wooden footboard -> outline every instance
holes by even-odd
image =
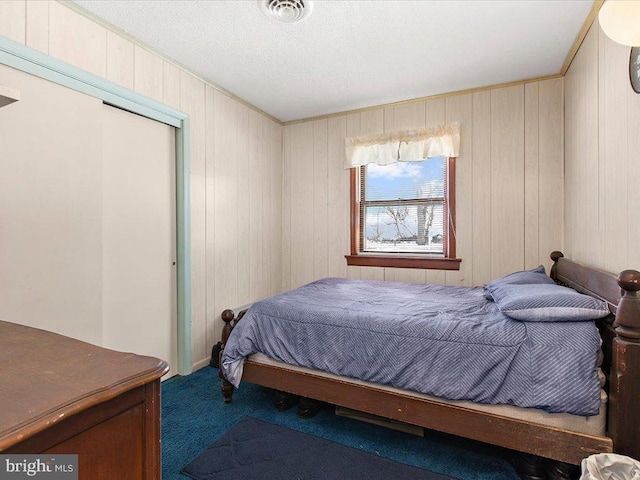
[[[604,366],[608,374],[609,409],[608,414],[608,437],[596,437],[448,404],[341,380],[249,361],[245,362],[243,380],[249,382],[412,424],[575,465],[590,454],[613,451],[640,459],[640,416],[635,412],[640,400],[640,299],[637,293],[640,289],[640,272],[628,269],[617,276],[567,260],[559,251],[550,256],[554,261],[551,276],[558,282],[608,302],[612,313],[600,326],[603,338]],[[222,336],[223,346],[244,312],[240,312],[237,318],[232,310],[225,310],[222,315],[224,326]],[[231,402],[234,387],[220,374],[224,402]]]
[[[611,452],[614,447],[610,438],[592,436],[532,423],[413,396],[404,396],[398,393],[350,382],[254,362],[245,361],[243,380],[249,382],[315,399],[380,416],[439,431],[568,463],[578,464],[583,458],[593,453]]]

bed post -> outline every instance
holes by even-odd
[[[640,459],[640,300],[638,293],[640,289],[640,272],[633,270],[625,270],[618,275],[618,284],[622,289],[622,297],[619,303],[614,325],[616,336],[613,340],[610,395],[609,402],[608,423],[610,436],[613,440],[614,452]]]
[[[553,251],[550,255],[550,257],[553,261],[554,262],[551,268],[549,275],[552,279],[557,280],[557,266],[558,260],[563,257],[564,257],[563,253],[559,251]]]
[[[222,312],[221,317],[225,323],[222,332],[221,339],[222,347],[220,351],[219,364],[220,365],[219,372],[219,377],[221,380],[221,389],[224,401],[224,403],[231,403],[234,390],[234,386],[229,382],[227,381],[222,372],[222,357],[226,343],[234,326],[230,323],[234,320],[235,314],[231,309],[227,309]]]

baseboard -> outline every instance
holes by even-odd
[[[203,368],[209,366],[210,358],[206,358],[192,364],[192,371],[194,372]]]
[[[398,421],[393,420],[340,406],[335,406],[335,415],[349,418],[384,427],[419,436],[424,438],[424,428]]]

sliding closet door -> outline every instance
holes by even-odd
[[[174,374],[177,366],[177,319],[175,193],[175,133],[173,127],[105,105],[103,109],[102,227],[103,291],[103,345],[108,348],[158,357],[170,362],[171,370],[170,375]]]

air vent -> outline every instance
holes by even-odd
[[[258,3],[265,15],[282,23],[294,23],[302,21],[309,16],[312,10],[312,0],[258,0]]]

